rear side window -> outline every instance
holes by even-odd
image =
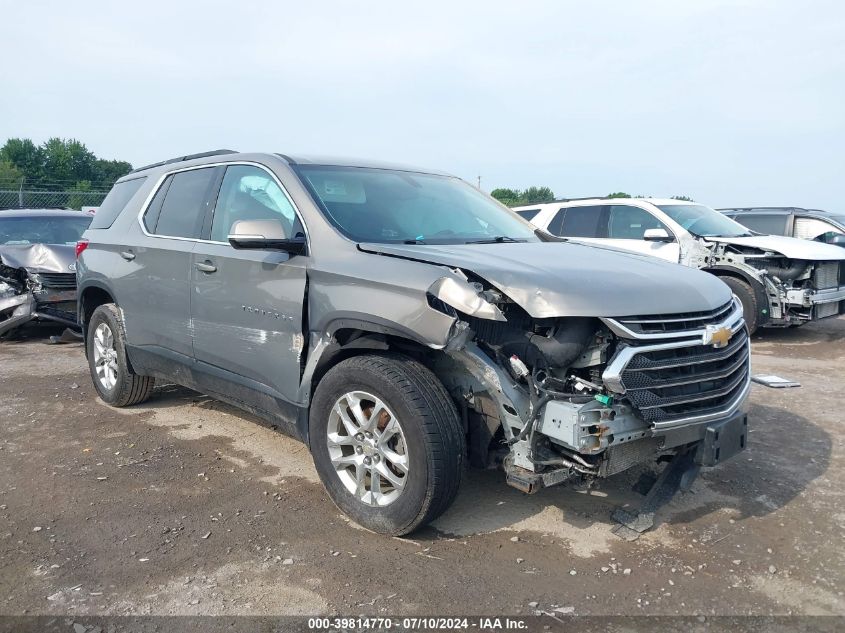
[[[89,228],[94,229],[105,229],[110,227],[145,181],[147,176],[121,182],[114,185],[95,214],[93,219]]]
[[[760,214],[739,214],[734,219],[743,225],[752,230],[762,234],[781,235],[786,235],[788,215],[782,214],[774,215]]]
[[[599,228],[604,209],[604,205],[588,206],[570,207],[565,210],[565,215],[562,220],[562,224],[558,234],[569,237],[581,237],[590,238],[605,237],[600,232]]]
[[[540,211],[540,209],[532,209],[528,210],[519,210],[515,212],[527,221],[531,221]]]
[[[215,184],[215,168],[201,168],[177,173],[167,178],[145,213],[144,223],[148,231],[157,235],[173,237],[200,238],[213,184]]]
[[[842,233],[843,231],[828,222],[816,218],[804,217],[796,217],[794,227],[794,237],[802,239],[809,239],[816,240],[823,238],[821,241],[827,241],[833,235]]]

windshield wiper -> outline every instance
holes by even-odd
[[[427,243],[422,239],[405,239],[407,240],[403,240],[403,244],[412,245],[424,245]]]
[[[513,243],[524,242],[527,240],[513,238],[508,236],[496,236],[494,237],[480,240],[466,241],[465,244],[477,244],[500,243]]]

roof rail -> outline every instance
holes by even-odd
[[[725,212],[723,211],[748,212],[775,213],[780,213],[789,214],[797,212],[802,212],[817,211],[823,213],[828,213],[827,211],[800,207],[764,206],[758,206],[754,207],[740,207],[718,208],[715,210]]]
[[[521,207],[526,207],[547,204],[562,203],[574,201],[591,200],[595,199],[602,200],[608,198],[605,196],[587,196],[589,197],[567,198],[563,198],[555,199],[550,201],[546,201],[522,204],[518,205]]]
[[[602,200],[609,199],[607,195],[601,196],[592,196],[572,198],[566,198],[556,199],[550,202],[557,203],[575,201],[590,200],[595,199]]]
[[[220,155],[224,155],[238,153],[234,150],[221,149],[192,154],[181,156],[140,167],[133,170],[128,173],[134,174],[139,172],[169,164],[196,159]]]

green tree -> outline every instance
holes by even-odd
[[[132,166],[129,162],[116,160],[96,159],[94,165],[94,181],[97,185],[110,184],[132,171]]]
[[[24,178],[24,173],[14,165],[10,160],[0,159],[0,189],[19,189]]]
[[[521,205],[522,195],[519,190],[506,188],[498,188],[491,192],[491,196],[507,206],[511,207]]]
[[[41,176],[41,172],[43,164],[43,150],[35,145],[30,139],[10,138],[6,142],[0,149],[0,161],[10,163],[21,172],[30,181],[38,180]]]
[[[43,164],[42,181],[48,184],[56,184],[69,186],[73,183],[83,181],[91,181],[94,176],[95,155],[87,149],[85,145],[74,139],[51,138],[43,146],[44,160]]]
[[[631,198],[632,196],[624,192],[615,192],[607,195],[606,197],[610,199],[617,198]]]
[[[553,201],[555,198],[553,191],[548,187],[541,187],[533,186],[523,191],[518,189],[502,188],[498,188],[493,190],[490,195],[507,206],[512,207],[530,204],[536,204]]]
[[[132,165],[126,161],[99,159],[84,144],[75,139],[52,138],[38,147],[30,139],[10,138],[0,149],[0,162],[8,162],[23,174],[25,181],[25,187],[29,185],[51,189],[68,190],[78,183],[87,181],[94,190],[108,189],[114,181],[132,170]]]
[[[694,201],[691,197],[685,196],[672,196],[671,199],[690,202],[694,202]]]
[[[553,191],[548,187],[539,187],[533,186],[523,191],[522,196],[525,204],[536,204],[550,202],[554,201],[555,197]]]

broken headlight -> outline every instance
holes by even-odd
[[[479,318],[500,321],[506,321],[505,316],[497,306],[486,299],[482,294],[482,290],[469,282],[455,277],[441,277],[429,287],[428,294],[438,299],[447,305],[465,314]]]
[[[0,299],[6,298],[14,296],[18,294],[18,292],[15,287],[5,282],[0,281]]]

